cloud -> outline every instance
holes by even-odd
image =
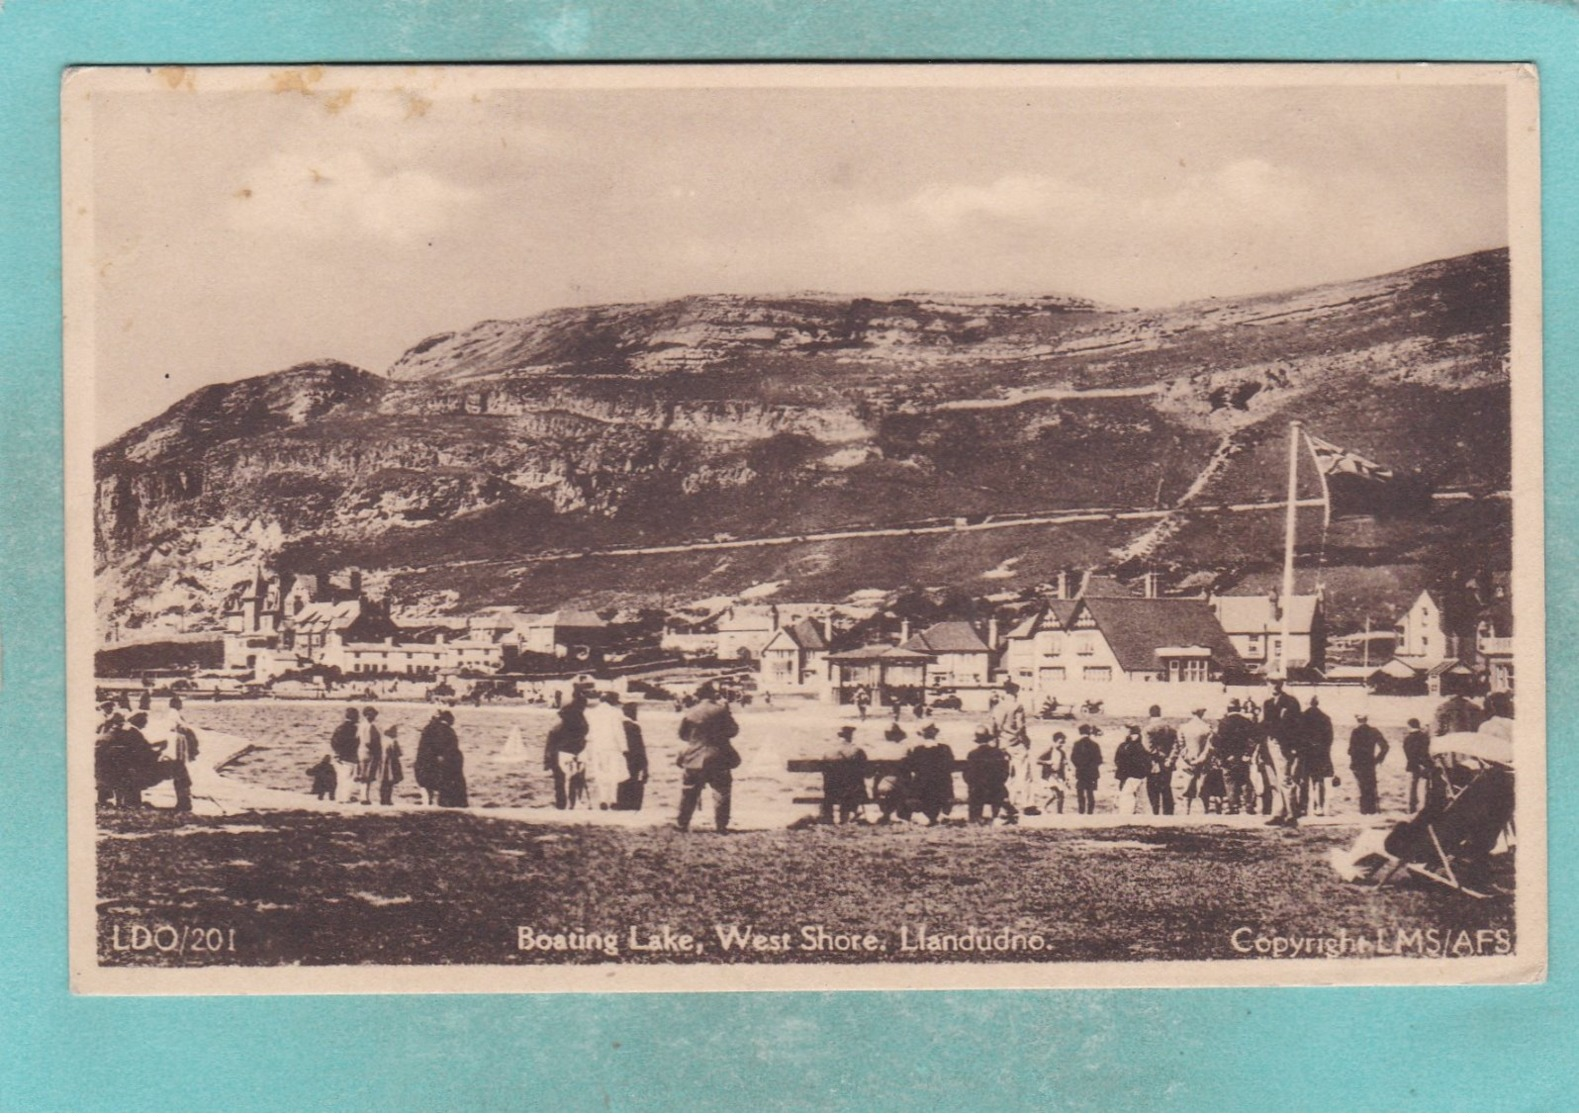
[[[1151,191],[1105,190],[1044,175],[1006,175],[986,184],[930,184],[896,203],[860,205],[844,216],[848,224],[872,232],[925,230],[946,235],[996,225],[1068,229],[1098,226],[1175,235],[1206,224],[1220,230],[1223,226],[1295,220],[1310,204],[1310,191],[1296,174],[1261,159],[1245,159],[1225,165],[1210,174],[1186,174]]]
[[[252,170],[228,200],[228,216],[233,227],[252,232],[291,234],[310,239],[360,237],[401,244],[428,238],[450,227],[478,201],[478,192],[422,170],[407,168],[379,169],[361,152],[347,151],[319,157],[279,152]]]
[[[828,259],[858,262],[858,281],[894,290],[950,285],[985,290],[1066,290],[1117,303],[1168,303],[1215,293],[1238,293],[1301,281],[1295,264],[1326,267],[1336,221],[1331,203],[1303,173],[1263,158],[1243,158],[1200,169],[1152,164],[1145,173],[1119,174],[1105,181],[1016,172],[984,181],[928,182],[895,199],[854,203],[819,222],[820,242]]]

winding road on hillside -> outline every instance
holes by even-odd
[[[722,538],[670,544],[615,546],[574,551],[550,551],[493,559],[479,559],[399,569],[390,573],[409,575],[439,570],[592,558],[667,555],[865,539],[898,538],[1085,523],[1164,520],[1182,513],[1247,513],[1285,508],[1283,500],[1160,508],[1092,508],[1042,512],[991,514],[889,526],[832,529],[794,534],[741,538]],[[1434,493],[1432,499],[1444,502],[1477,500],[1475,494],[1457,490]],[[1325,501],[1315,498],[1298,501],[1300,508],[1321,507]],[[1486,499],[1511,499],[1511,492],[1490,493]]]

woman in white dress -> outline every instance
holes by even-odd
[[[588,706],[586,711],[587,739],[581,758],[585,766],[589,800],[600,809],[612,809],[617,801],[618,787],[629,775],[626,757],[627,742],[623,715],[616,692],[605,692],[599,701]]]

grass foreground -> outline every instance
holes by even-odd
[[[305,811],[251,812],[220,817],[100,809],[98,954],[105,965],[572,964],[647,962],[1103,961],[1245,958],[1259,938],[1307,941],[1295,957],[1320,956],[1319,941],[1343,934],[1448,951],[1465,935],[1512,944],[1514,906],[1508,897],[1479,902],[1410,880],[1383,889],[1342,883],[1327,864],[1327,854],[1355,836],[1351,827],[1280,830],[1127,826],[1087,829],[853,826],[732,833],[529,823],[454,812],[346,815]],[[907,951],[931,935],[944,954]]]

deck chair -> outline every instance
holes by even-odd
[[[1441,788],[1415,817],[1394,827],[1382,844],[1392,862],[1377,882],[1378,888],[1387,884],[1401,870],[1476,899],[1490,899],[1492,892],[1470,882],[1512,823],[1514,800],[1512,767],[1492,761],[1443,754],[1437,758]]]

